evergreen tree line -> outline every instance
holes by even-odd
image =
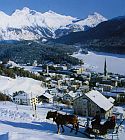
[[[76,65],[80,62],[79,61],[78,59],[73,57],[70,55],[68,54],[73,54],[73,52],[79,51],[77,50],[79,49],[74,46],[70,45],[52,44],[43,44],[38,42],[26,41],[22,41],[20,42],[19,42],[11,44],[0,44],[0,60],[4,60],[6,58],[11,60],[17,63],[21,64],[25,64],[29,63],[31,64],[35,61],[33,60],[37,60],[38,64],[43,64],[47,61],[51,61],[51,62],[64,64],[65,63],[69,63],[75,65]]]
[[[113,38],[101,39],[96,39],[84,41],[82,44],[82,48],[88,48],[86,49],[96,51],[101,52],[99,51],[103,52],[106,52],[120,54],[124,54],[125,52],[125,38],[121,37],[111,37]]]
[[[0,101],[11,101],[11,98],[8,96],[0,92]]]
[[[0,75],[7,76],[7,77],[16,78],[16,76],[25,77],[32,78],[36,80],[41,80],[41,82],[44,78],[40,75],[37,75],[31,72],[27,71],[22,68],[15,67],[13,68],[7,68],[2,64],[0,64]]]

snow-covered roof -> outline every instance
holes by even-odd
[[[61,89],[67,89],[69,87],[67,86],[61,86]]]
[[[64,95],[64,96],[67,95],[72,96],[70,97],[75,98],[77,95],[78,94],[72,91],[70,91],[70,92]]]
[[[109,97],[116,97],[118,95],[116,93],[106,92],[102,92],[103,95]]]
[[[10,61],[10,59],[7,64],[8,65],[10,65],[12,67],[21,67],[18,63],[17,65],[14,61]]]
[[[116,114],[125,114],[124,109],[124,108],[119,106],[115,106],[113,109],[113,113]]]
[[[49,99],[53,98],[54,97],[50,94],[46,92],[41,96],[43,96]]]
[[[115,99],[111,97],[109,97],[108,100],[112,103],[116,102],[115,101]]]
[[[85,94],[85,95],[95,103],[101,108],[105,110],[106,111],[107,111],[114,106],[113,105],[105,96],[104,96],[99,92],[95,90],[93,90],[89,92]]]
[[[37,97],[35,95],[30,93],[25,93],[24,91],[24,93],[16,95],[14,98],[23,99],[31,99]]]
[[[58,93],[58,90],[55,88],[51,89],[46,90],[50,92],[50,94],[53,93]]]
[[[30,71],[31,72],[35,72],[33,73],[38,72],[42,72],[42,68],[41,67],[33,66],[23,66],[25,65],[21,66],[26,70]]]
[[[125,88],[121,88],[115,87],[117,88],[114,88],[110,91],[113,93],[125,93]]]
[[[74,78],[70,78],[70,80],[74,80]]]
[[[84,85],[79,88],[80,90],[89,89],[89,86],[88,85]]]

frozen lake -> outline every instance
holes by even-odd
[[[125,55],[115,54],[108,53],[94,52],[89,52],[87,55],[79,53],[77,54],[72,55],[75,57],[83,60],[85,64],[85,67],[89,68],[97,72],[103,72],[105,59],[106,57],[107,65],[107,71],[110,72],[116,73],[123,74],[125,75]]]

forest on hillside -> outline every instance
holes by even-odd
[[[26,64],[28,63],[33,64],[34,61],[37,60],[38,64],[44,64],[50,62],[62,64],[66,63],[74,65],[76,65],[80,62],[79,61],[78,59],[71,56],[70,55],[79,50],[76,47],[72,45],[50,44],[43,44],[39,42],[33,41],[19,41],[21,42],[11,43],[12,44],[2,43],[0,45],[0,60],[1,60],[9,59],[17,63],[22,64]]]

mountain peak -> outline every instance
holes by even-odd
[[[100,13],[96,12],[95,11],[93,15],[102,16]]]
[[[0,11],[0,16],[9,16],[7,14],[2,11]]]
[[[54,14],[58,14],[57,13],[51,10],[49,10],[48,13]]]
[[[30,9],[28,7],[24,7],[22,10],[22,11],[29,12],[30,12]]]
[[[98,25],[98,24],[107,20],[107,19],[100,14],[96,12],[95,12],[92,14],[88,15],[88,17],[84,19],[82,19],[78,21],[75,22],[75,24],[85,27],[84,30],[87,26],[87,28],[90,27],[94,27]]]
[[[94,12],[94,13],[88,16],[88,18],[92,18],[101,19],[102,21],[106,21],[107,19],[103,16],[97,12]]]
[[[36,39],[41,38],[41,37],[46,39],[47,38],[53,37],[53,38],[62,36],[71,32],[78,31],[83,31],[85,26],[92,27],[94,27],[101,22],[105,20],[103,16],[101,18],[101,15],[96,12],[92,15],[88,16],[88,18],[83,20],[73,17],[65,15],[59,14],[51,10],[48,10],[50,11],[44,13],[38,12],[34,10],[29,9],[28,7],[24,7],[23,9],[17,9],[12,15],[8,16],[3,12],[1,10],[0,15],[0,32],[2,35],[1,39],[12,40],[16,40],[25,39],[23,40],[30,39]]]
[[[29,14],[33,15],[37,13],[35,10],[31,10],[27,7],[25,7],[21,10],[17,9],[12,15],[17,15],[22,14],[20,15],[25,14]]]
[[[20,12],[26,14],[31,14],[29,13],[33,10],[31,10],[27,7],[24,7],[21,11],[20,9]]]

